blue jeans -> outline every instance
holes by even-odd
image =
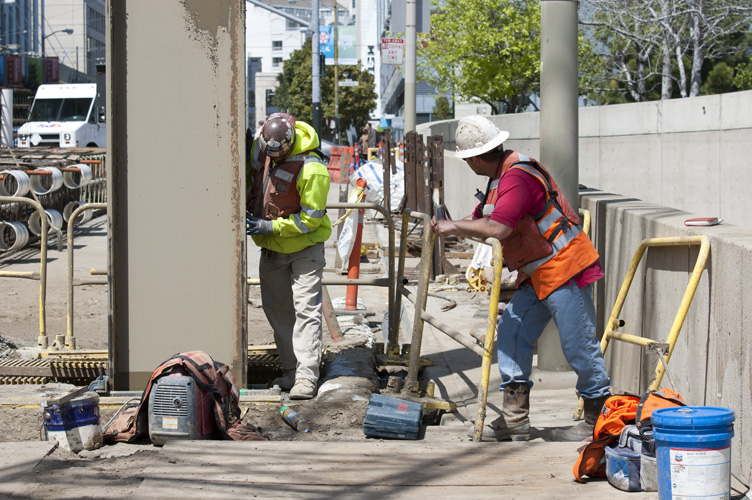
[[[592,399],[609,394],[610,383],[599,343],[595,335],[595,309],[591,294],[592,284],[580,289],[572,279],[569,284],[560,287],[543,300],[538,299],[532,286],[522,286],[517,290],[498,322],[497,329],[497,342],[498,364],[502,380],[501,391],[510,383],[526,383],[532,387],[533,383],[530,379],[532,368],[534,343],[539,337],[552,317],[558,329],[563,353],[578,377],[576,388],[579,395],[586,399]]]

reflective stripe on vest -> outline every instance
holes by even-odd
[[[512,262],[521,275],[529,277],[537,297],[541,300],[598,260],[598,254],[582,229],[579,219],[567,202],[556,183],[538,162],[515,152],[504,157],[497,179],[490,180],[482,206],[485,218],[490,216],[498,199],[500,181],[510,168],[520,168],[540,182],[545,192],[545,206],[538,214],[528,214],[518,222],[509,238],[516,238],[501,241],[507,263]],[[531,224],[522,224],[524,219],[530,219]],[[542,250],[546,245],[550,249],[551,253]],[[520,237],[519,234],[528,234],[528,237]]]
[[[521,269],[526,275],[530,276],[543,264],[551,260],[582,231],[580,226],[571,225],[566,229],[562,229],[551,242],[549,233],[554,233],[557,229],[554,227],[562,223],[562,219],[566,220],[565,216],[558,208],[556,204],[552,204],[545,215],[536,222],[540,234],[547,238],[552,246],[553,250],[552,254],[538,260],[525,264]],[[535,177],[543,184],[546,195],[546,205],[548,205],[552,188],[544,176],[534,167],[530,165],[517,163],[511,166],[508,170],[515,169],[520,169]]]

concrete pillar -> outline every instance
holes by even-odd
[[[541,84],[540,129],[540,161],[552,174],[574,210],[578,210],[578,54],[577,0],[541,0]],[[561,350],[557,329],[551,321],[538,342],[538,368],[546,370],[562,371],[571,369]]]
[[[246,311],[245,157],[245,2],[230,0],[136,0],[127,2],[107,0],[107,90],[107,155],[110,310],[110,358],[114,387],[118,390],[142,390],[155,367],[170,357],[182,351],[202,350],[227,365],[240,385],[245,385],[247,354]]]

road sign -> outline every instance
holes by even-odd
[[[358,86],[359,82],[358,81],[348,80],[343,80],[338,82],[338,86],[341,87],[351,87]]]
[[[402,65],[404,60],[404,40],[397,38],[382,38],[381,49],[382,53],[381,60],[382,64],[391,65]]]

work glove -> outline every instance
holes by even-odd
[[[258,218],[247,215],[247,235],[263,235],[272,234],[273,230],[273,221]]]

